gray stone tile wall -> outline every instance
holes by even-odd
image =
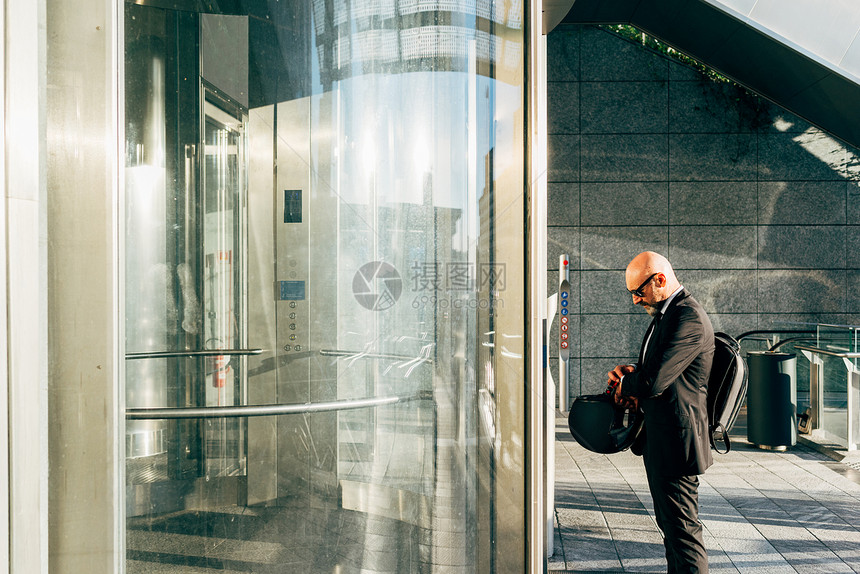
[[[603,391],[609,368],[635,359],[649,319],[624,290],[624,269],[631,258],[646,248],[668,255],[681,280],[707,309],[716,329],[736,336],[748,330],[788,328],[790,322],[860,323],[860,153],[789,112],[732,84],[713,82],[691,68],[596,27],[562,25],[548,35],[548,205],[548,280],[551,294],[558,282],[558,255],[569,255],[574,299],[571,309],[571,396]],[[557,352],[550,350],[555,373]]]

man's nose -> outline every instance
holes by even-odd
[[[631,294],[631,295],[633,302],[634,305],[639,304],[639,302],[643,299],[634,294]]]

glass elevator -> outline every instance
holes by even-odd
[[[523,6],[519,2],[392,0],[142,0],[124,4],[124,170],[126,571],[130,572],[223,570],[261,572],[520,572],[524,563],[524,381],[523,78]]]

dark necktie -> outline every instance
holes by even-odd
[[[647,353],[647,349],[654,331],[655,331],[662,317],[662,313],[658,312],[654,317],[646,333],[645,340],[642,347],[642,351],[640,359],[640,364],[644,362],[645,357]]]

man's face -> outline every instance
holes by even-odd
[[[644,278],[640,276],[633,276],[627,277],[627,288],[631,295],[634,304],[642,306],[649,315],[653,316],[657,314],[660,307],[665,299],[662,295],[660,285],[666,282],[663,273],[656,273]],[[641,280],[641,283],[631,284],[633,283]]]

